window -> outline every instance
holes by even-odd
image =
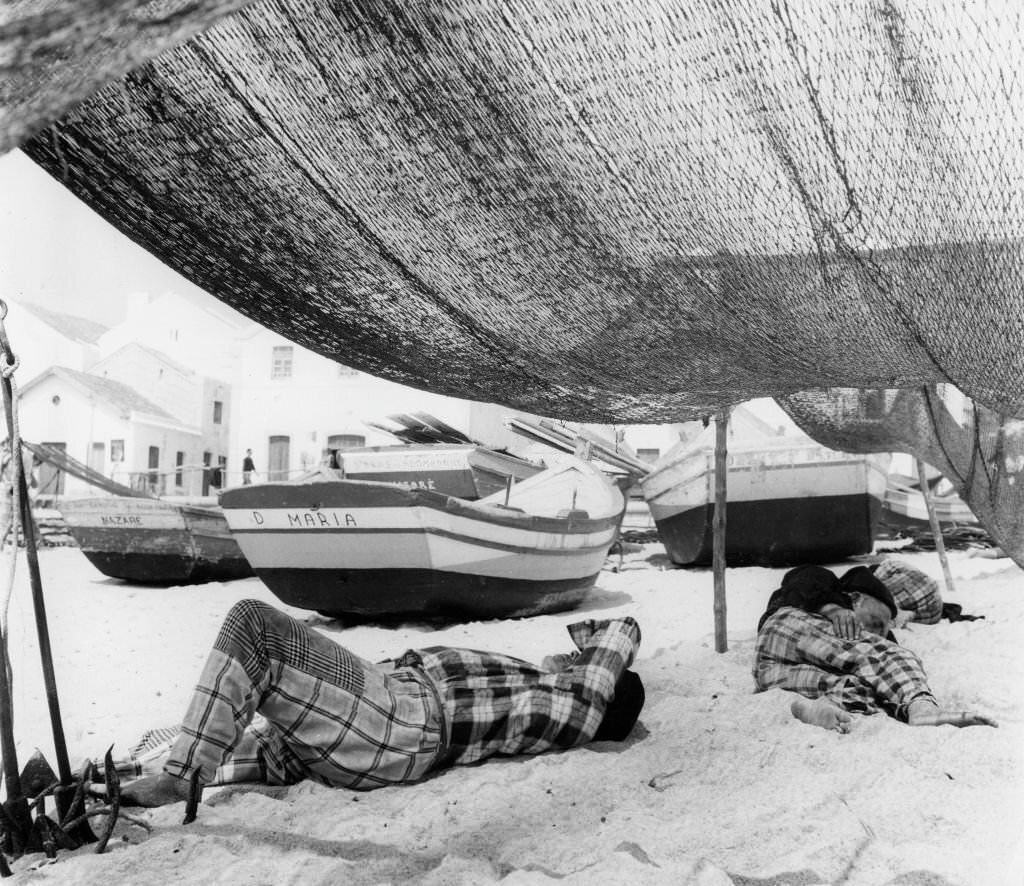
[[[124,462],[124,439],[115,439],[110,441],[110,457],[112,462]]]
[[[176,487],[181,488],[183,485],[183,469],[185,454],[183,451],[176,451],[175,472],[175,483]]]
[[[213,424],[221,424],[222,422],[223,405],[222,401],[214,400],[213,403]]]
[[[637,448],[636,453],[638,458],[644,461],[652,463],[657,461],[660,455],[660,449],[656,448]]]
[[[271,378],[290,378],[292,375],[293,346],[275,346],[272,350],[272,363]]]

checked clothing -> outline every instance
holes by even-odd
[[[905,721],[907,707],[912,700],[923,696],[934,701],[919,658],[910,650],[876,635],[867,634],[856,640],[844,640],[836,635],[829,620],[823,616],[791,607],[784,607],[773,613],[759,630],[755,651],[754,679],[758,691],[779,687],[813,699],[824,695],[847,711],[870,714],[881,711]]]
[[[922,571],[898,560],[887,558],[872,569],[876,578],[882,581],[890,591],[899,608],[913,612],[912,621],[928,624],[935,624],[940,621],[943,611],[943,602],[938,582]]]
[[[248,599],[232,606],[211,651],[163,770],[186,779],[198,768],[204,784],[252,781],[287,785],[308,777],[327,785],[362,790],[416,781],[437,766],[471,762],[496,754],[534,753],[581,744],[593,739],[620,675],[631,664],[640,640],[639,628],[632,618],[574,624],[569,632],[582,651],[571,668],[559,674],[547,673],[526,662],[496,654],[438,647],[407,652],[390,667],[375,666],[269,605]]]
[[[620,675],[632,662],[640,641],[640,631],[636,621],[629,617],[608,622],[584,621],[569,626],[569,634],[580,652],[570,667],[559,673],[545,672],[529,662],[499,654],[444,647],[434,647],[405,654],[397,663],[418,666],[439,690],[449,728],[447,763],[468,764],[492,755],[536,754],[555,748],[570,748],[590,741],[596,733]]]

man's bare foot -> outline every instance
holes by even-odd
[[[836,704],[825,697],[813,699],[799,697],[791,704],[791,712],[795,717],[803,722],[823,728],[830,731],[835,731],[846,734],[851,729],[852,716]]]
[[[129,806],[156,807],[187,800],[189,793],[189,782],[165,773],[160,774],[145,776],[130,782],[121,788],[120,796],[122,805]]]
[[[908,709],[908,724],[914,726],[932,726],[951,725],[961,728],[965,727],[982,725],[998,727],[998,723],[990,718],[971,711],[951,711],[943,709],[929,700],[912,701]]]

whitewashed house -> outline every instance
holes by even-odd
[[[203,375],[221,379],[231,379],[234,373],[235,359],[234,339],[239,332],[254,326],[252,322],[212,297],[187,297],[171,291],[154,296],[136,294],[127,300],[128,308],[126,318],[103,334],[98,342],[102,356],[106,356],[131,343],[146,345]]]
[[[120,381],[134,389],[186,426],[199,429],[200,439],[200,454],[198,458],[190,458],[185,469],[189,476],[185,484],[189,494],[209,494],[211,488],[219,486],[228,457],[230,442],[228,423],[231,405],[231,386],[226,382],[206,376],[150,346],[136,342],[129,342],[101,359],[89,370],[91,374]]]
[[[114,379],[77,371],[67,367],[55,366],[47,369],[20,388],[19,414],[23,437],[35,443],[49,444],[117,482],[160,494],[198,495],[202,490],[202,472],[186,470],[200,463],[203,436],[200,428],[183,422],[127,384]],[[75,497],[93,494],[97,491],[87,483],[43,463],[37,470],[38,496],[43,503],[50,503],[57,497]]]
[[[10,345],[19,363],[14,377],[18,385],[24,384],[51,366],[62,365],[80,371],[86,371],[100,356],[99,340],[108,328],[89,319],[49,310],[31,303],[5,299],[8,309],[4,324]]]
[[[385,420],[389,414],[426,411],[473,437],[475,427],[498,428],[491,414],[498,408],[417,390],[350,369],[291,342],[281,336],[255,324],[236,339],[237,369],[233,386],[231,427],[234,450],[229,461],[228,484],[241,483],[241,464],[247,448],[252,450],[258,479],[286,479],[325,461],[330,451],[365,445],[390,445],[397,442],[393,436],[366,423]]]

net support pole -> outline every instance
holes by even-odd
[[[18,405],[15,401],[13,384],[9,375],[4,374],[0,382],[8,436],[11,446],[11,463],[20,498],[20,518],[28,565],[41,663],[61,786],[69,786],[72,779],[57,692],[57,688],[38,558],[34,518],[28,494],[28,487],[23,468],[22,451],[15,430],[15,411]],[[15,366],[16,361],[1,320],[6,316],[7,309],[4,303],[0,315],[0,354],[8,366]],[[58,810],[63,814],[70,799],[64,792],[57,799]],[[17,546],[17,537],[12,543]],[[11,556],[16,556],[16,548]]]
[[[941,528],[931,496],[927,480],[926,466],[922,459],[917,456],[916,465],[920,488],[925,504],[931,529],[942,568],[947,592],[952,594],[955,590],[946,552]]]
[[[727,617],[725,572],[726,568],[726,519],[728,466],[727,461],[727,438],[729,415],[729,409],[723,409],[716,412],[715,465],[715,502],[713,522],[713,563],[714,597],[715,648],[718,653],[727,652]]]

